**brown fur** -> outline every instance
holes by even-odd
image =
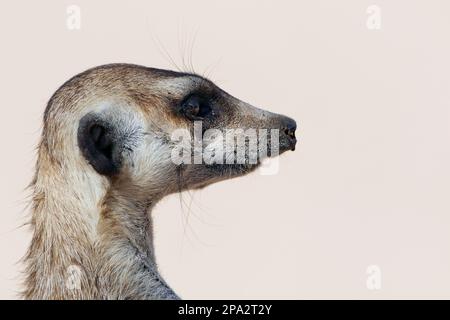
[[[131,65],[118,64],[98,67],[79,74],[65,83],[51,98],[45,111],[43,132],[39,145],[35,176],[32,185],[32,217],[33,237],[25,259],[26,265],[25,289],[22,296],[27,299],[174,299],[178,298],[161,277],[156,266],[152,235],[151,208],[165,195],[184,189],[202,187],[211,183],[246,173],[241,171],[225,175],[191,166],[180,168],[171,164],[166,156],[171,130],[182,127],[190,128],[191,124],[178,116],[171,106],[180,102],[190,89],[199,89],[220,92],[222,104],[228,108],[219,122],[212,124],[217,127],[278,127],[278,116],[252,107],[230,96],[216,87],[209,81],[198,76]],[[112,119],[123,127],[138,125],[129,130],[136,144],[127,154],[124,165],[119,174],[112,177],[103,176],[97,173],[81,155],[76,138],[79,120],[88,112],[110,112]],[[144,154],[146,144],[161,154]],[[70,284],[74,277],[73,268],[79,271],[76,275],[75,288]]]

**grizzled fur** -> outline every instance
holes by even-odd
[[[25,259],[26,275],[23,297],[27,299],[178,299],[177,295],[161,277],[156,266],[152,235],[151,209],[163,196],[182,190],[200,188],[215,182],[244,174],[253,170],[257,165],[219,168],[215,166],[175,165],[170,158],[172,147],[171,132],[178,128],[192,129],[192,121],[178,113],[179,105],[192,93],[214,97],[215,116],[204,120],[205,126],[213,128],[283,128],[285,117],[255,108],[231,96],[206,79],[195,75],[122,64],[114,64],[94,68],[75,76],[59,88],[51,98],[45,111],[43,131],[39,145],[35,176],[32,183],[32,217],[33,237]],[[98,123],[107,124],[112,144],[111,168],[98,167],[96,161],[82,144],[83,134],[81,120],[85,117],[93,117]],[[293,148],[280,138],[280,152]]]

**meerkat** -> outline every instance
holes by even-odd
[[[260,163],[226,164],[175,164],[171,156],[174,146],[171,135],[176,129],[183,128],[192,132],[195,121],[202,121],[203,130],[211,128],[262,128],[279,130],[279,153],[296,148],[296,122],[291,118],[259,109],[239,100],[222,90],[207,79],[195,74],[163,70],[128,64],[111,64],[90,69],[71,78],[53,94],[44,112],[42,136],[38,146],[38,156],[35,175],[32,184],[32,222],[33,234],[30,246],[25,257],[25,286],[23,297],[27,299],[180,299],[161,277],[156,264],[153,244],[151,210],[160,199],[167,195],[189,189],[198,189],[219,181],[244,175],[256,169]]]

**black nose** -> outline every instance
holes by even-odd
[[[295,148],[297,140],[295,136],[295,132],[297,128],[297,126],[296,121],[290,118],[286,117],[284,118],[282,122],[282,132],[286,135],[289,145],[289,149],[293,151],[295,150]]]

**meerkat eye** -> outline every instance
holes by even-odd
[[[189,97],[182,103],[181,110],[184,116],[191,120],[200,120],[210,114],[212,110],[210,105],[208,101],[196,95],[193,95]]]

